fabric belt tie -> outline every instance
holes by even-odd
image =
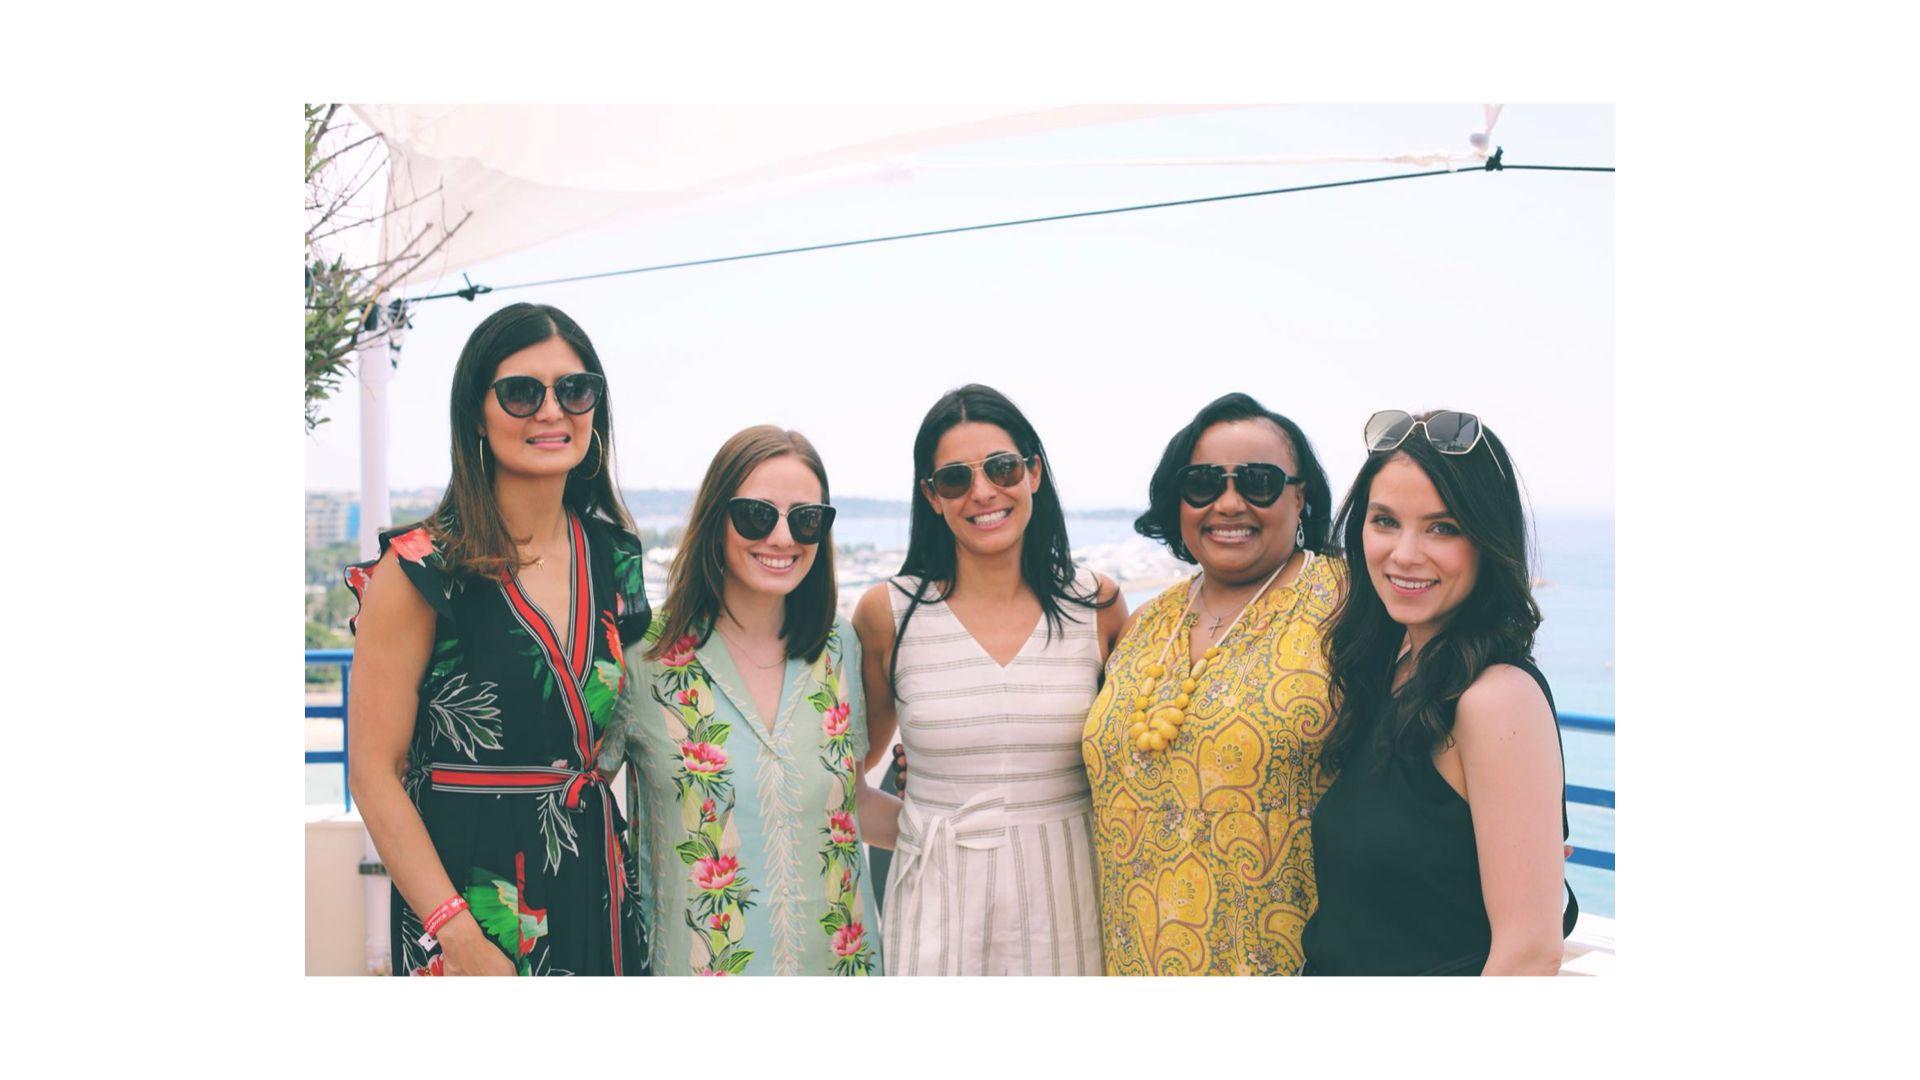
[[[608,785],[608,781],[596,769],[578,770],[561,767],[498,767],[431,763],[429,775],[434,790],[487,794],[529,794],[564,793],[564,805],[570,809],[578,808],[582,793],[589,784]]]
[[[900,882],[915,881],[925,873],[932,853],[951,845],[976,850],[991,850],[1005,845],[1004,793],[977,795],[950,813],[932,811],[910,800],[903,800],[900,831],[896,843]],[[987,835],[960,837],[956,830],[963,826],[973,829],[990,830]]]

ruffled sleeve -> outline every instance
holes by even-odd
[[[609,526],[606,531],[610,535],[612,552],[611,558],[614,594],[614,614],[622,642],[641,642],[652,620],[652,612],[645,593],[643,552],[639,539],[623,529]]]
[[[396,552],[398,564],[410,582],[440,617],[451,619],[453,615],[451,597],[456,584],[453,576],[445,572],[444,551],[424,525],[412,525],[381,533],[378,538],[381,557],[390,547]],[[379,555],[374,560],[349,565],[345,571],[345,583],[359,602],[364,603],[364,589],[379,561]],[[357,633],[357,611],[349,620],[350,629]]]

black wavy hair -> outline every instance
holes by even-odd
[[[1317,553],[1325,552],[1333,499],[1325,474],[1303,430],[1285,415],[1270,411],[1247,393],[1229,393],[1204,406],[1187,425],[1174,434],[1149,482],[1149,507],[1133,524],[1138,534],[1164,543],[1175,557],[1190,564],[1197,561],[1184,544],[1180,527],[1180,497],[1175,474],[1190,463],[1195,445],[1207,429],[1220,423],[1259,419],[1270,421],[1282,430],[1293,451],[1305,498],[1301,522],[1306,538],[1305,549]]]
[[[1458,699],[1489,664],[1531,659],[1535,633],[1542,617],[1531,593],[1528,517],[1511,457],[1497,436],[1483,425],[1485,439],[1467,455],[1446,455],[1434,449],[1418,431],[1394,450],[1370,453],[1340,509],[1338,524],[1348,568],[1348,588],[1324,641],[1330,665],[1329,695],[1336,721],[1323,751],[1323,761],[1335,771],[1358,761],[1378,763],[1393,753],[1432,755],[1450,740]],[[1364,538],[1372,482],[1384,465],[1398,457],[1410,459],[1431,480],[1442,501],[1479,553],[1475,585],[1441,630],[1420,649],[1413,674],[1397,693],[1392,688],[1393,669],[1405,636],[1404,628],[1391,618],[1375,590],[1366,565]]]
[[[895,693],[895,674],[900,643],[915,609],[923,602],[943,600],[951,593],[957,572],[956,542],[951,530],[922,493],[923,481],[934,472],[934,453],[941,437],[956,425],[968,422],[992,424],[1007,432],[1021,457],[1041,459],[1041,481],[1032,498],[1032,512],[1022,540],[1021,575],[1042,606],[1049,640],[1064,629],[1064,603],[1091,608],[1110,606],[1117,597],[1100,603],[1096,594],[1083,596],[1074,586],[1075,570],[1053,471],[1041,440],[1023,413],[1004,394],[981,384],[969,384],[950,391],[937,400],[924,417],[914,441],[909,544],[898,576],[919,578],[917,586],[910,591],[896,581],[893,586],[909,599],[909,605],[896,630],[888,673],[888,689]]]

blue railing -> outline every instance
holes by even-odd
[[[338,750],[309,750],[304,753],[307,764],[340,764],[345,807],[351,810],[351,794],[347,782],[347,741],[346,704],[351,675],[352,649],[308,649],[305,655],[307,665],[337,665],[342,672],[340,705],[307,704],[305,715],[310,718],[339,718],[342,726],[342,748]],[[1611,718],[1565,713],[1557,716],[1562,729],[1603,734],[1610,737],[1615,735],[1615,721]],[[1569,784],[1566,789],[1568,802],[1613,810],[1615,803],[1614,790]],[[1611,871],[1615,870],[1615,852],[1579,847],[1574,847],[1567,860],[1572,863]]]
[[[1615,721],[1611,718],[1565,713],[1560,713],[1557,718],[1562,729],[1603,734],[1609,737],[1615,736]],[[1615,794],[1614,790],[1570,784],[1566,786],[1567,802],[1612,810],[1615,806]],[[1615,870],[1615,852],[1575,846],[1567,858],[1573,864],[1599,868],[1610,872]]]
[[[304,714],[309,718],[338,718],[341,723],[342,746],[340,750],[305,750],[305,763],[310,764],[339,764],[341,771],[344,809],[351,810],[351,790],[347,783],[347,703],[353,658],[352,649],[307,649],[305,655],[306,665],[338,666],[341,671],[341,701],[336,705],[307,703]]]

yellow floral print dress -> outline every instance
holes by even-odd
[[[1318,761],[1331,721],[1322,637],[1344,587],[1344,562],[1312,554],[1291,585],[1271,587],[1247,612],[1196,686],[1190,719],[1165,753],[1141,752],[1126,735],[1139,687],[1172,634],[1165,682],[1185,679],[1190,668],[1190,631],[1198,615],[1180,619],[1192,582],[1178,584],[1147,603],[1108,660],[1106,681],[1083,730],[1083,754],[1092,791],[1103,952],[1107,974],[1292,975],[1302,966],[1301,932],[1315,904],[1309,814],[1330,783]]]

